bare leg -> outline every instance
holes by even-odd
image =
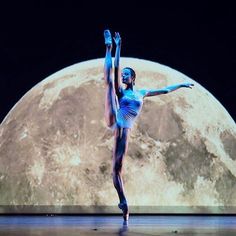
[[[112,58],[111,54],[112,48],[112,43],[109,43],[111,38],[110,32],[107,30],[105,30],[104,33],[105,42],[106,46],[106,52],[104,66],[104,77],[106,89],[105,102],[105,119],[108,126],[109,127],[111,127],[116,121],[117,106],[116,105],[116,97],[114,89],[114,85],[112,77]]]
[[[126,196],[125,198],[124,187],[122,177],[122,172],[123,160],[127,151],[128,147],[128,141],[129,133],[130,129],[126,128],[122,128],[118,127],[115,131],[115,143],[113,151],[113,183],[117,191],[119,198],[120,201],[119,208],[122,209],[123,213],[124,220],[127,221],[128,219],[129,213],[127,201]]]
[[[122,209],[123,213],[124,220],[127,221],[129,214],[127,202],[124,192],[123,180],[121,175],[122,169],[123,160],[128,148],[128,142],[129,128],[124,128],[116,127],[114,134],[115,139],[115,143],[113,151],[113,183],[117,191],[120,201],[119,208]],[[104,77],[106,89],[105,104],[105,119],[108,126],[110,127],[116,122],[117,104],[116,96],[112,76],[112,59],[111,55],[112,45],[108,39],[110,36],[110,31],[105,31],[104,34],[106,47],[106,51],[104,67]]]

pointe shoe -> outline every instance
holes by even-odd
[[[110,46],[112,45],[112,38],[111,34],[109,30],[104,30],[104,33],[105,45]]]
[[[124,223],[128,221],[129,217],[129,212],[127,203],[120,203],[119,202],[118,207],[122,210],[123,214]]]
[[[128,224],[129,226],[128,220],[124,220],[123,223],[123,230],[126,231],[128,230]]]

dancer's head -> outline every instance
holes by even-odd
[[[122,71],[121,75],[122,77],[122,82],[128,85],[132,83],[134,85],[135,85],[135,81],[136,75],[135,71],[131,68],[129,67],[125,67]]]

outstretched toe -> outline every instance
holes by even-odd
[[[112,37],[110,32],[107,28],[107,30],[104,30],[104,33],[105,45],[111,46],[112,44]]]

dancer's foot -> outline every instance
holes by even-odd
[[[107,28],[107,30],[104,30],[104,34],[105,44],[107,46],[112,46],[112,37],[110,32]]]
[[[128,222],[128,219],[123,221],[123,226],[124,230],[128,230],[128,224],[129,226]]]
[[[129,212],[128,205],[125,201],[124,203],[119,203],[118,206],[122,211],[123,212],[123,216],[124,222],[127,222],[129,218]]]

